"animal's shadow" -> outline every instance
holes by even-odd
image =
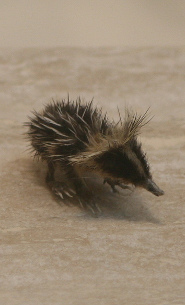
[[[144,222],[148,222],[157,224],[161,224],[160,220],[153,216],[148,207],[148,203],[143,201],[145,200],[140,195],[138,190],[131,191],[129,190],[123,190],[119,189],[119,193],[113,193],[108,185],[103,185],[102,180],[92,175],[86,177],[86,182],[90,188],[94,191],[96,203],[102,211],[102,214],[98,217],[105,218],[109,218],[121,220],[135,221]],[[33,167],[33,173],[35,177],[35,182],[36,184],[46,188],[46,191],[49,190],[45,182],[45,179],[47,168],[44,162],[39,162],[27,161],[32,162],[32,166],[31,164],[28,165]],[[72,200],[64,202],[52,193],[53,198],[61,205],[71,203],[77,206],[77,201],[72,199]],[[86,209],[83,214],[85,218],[86,217],[93,217],[92,213]]]
[[[101,217],[106,218],[112,218],[120,220],[121,219],[130,221],[149,222],[157,224],[162,223],[154,216],[153,216],[148,207],[147,204],[142,197],[139,190],[135,189],[132,191],[119,189],[117,186],[118,193],[113,193],[111,189],[108,185],[103,185],[102,180],[98,179],[93,179],[89,181],[89,183],[96,193],[96,202],[102,211]]]

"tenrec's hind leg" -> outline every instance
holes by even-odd
[[[56,164],[51,163],[53,162],[48,162],[48,171],[46,177],[46,181],[48,185],[51,189],[55,195],[59,196],[61,199],[65,199],[66,197],[71,198],[75,195],[75,191],[71,188],[64,182],[56,181],[55,178],[55,170]]]

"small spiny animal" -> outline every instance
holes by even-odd
[[[36,156],[47,162],[48,166],[46,181],[54,193],[62,198],[77,196],[80,203],[85,207],[90,208],[96,215],[100,210],[93,198],[92,192],[87,186],[85,180],[82,175],[82,171],[92,171],[100,175],[104,179],[104,183],[108,183],[114,192],[116,192],[116,186],[126,189],[130,188],[129,183],[137,187],[142,187],[157,196],[165,194],[153,181],[146,155],[142,150],[141,145],[138,141],[137,137],[141,128],[148,122],[147,117],[147,111],[141,116],[127,110],[123,121],[120,116],[119,122],[110,121],[105,114],[103,115],[101,109],[94,107],[92,101],[87,103],[82,103],[80,97],[75,101],[70,101],[68,97],[67,101],[63,100],[60,102],[54,101],[46,106],[44,110],[40,112],[33,111],[33,116],[28,123],[24,124],[29,127],[27,134]],[[63,173],[64,177],[63,183],[55,180],[55,171],[58,166]]]

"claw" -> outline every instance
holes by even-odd
[[[57,192],[54,193],[57,195],[62,199],[64,199],[63,195],[61,194],[63,193]]]
[[[69,191],[64,190],[63,191],[68,197],[72,198],[74,196],[72,195],[68,192]]]
[[[72,189],[70,188],[68,189],[72,194],[76,195],[76,192]]]
[[[72,189],[70,188],[66,185],[62,185],[58,182],[57,182],[53,185],[52,190],[53,192],[63,200],[64,200],[66,196],[71,198],[77,193]]]
[[[110,186],[112,194],[113,193],[117,193],[118,192],[116,188]]]
[[[127,189],[131,191],[133,191],[133,187],[132,187],[128,185],[122,184],[121,183],[117,185],[119,186],[119,187],[123,189]]]
[[[81,208],[84,208],[84,206],[81,200],[80,199],[79,197],[78,200],[80,204]]]
[[[107,184],[106,183],[110,185],[111,188],[114,193],[119,193],[119,192],[115,187],[116,183],[114,183],[111,179],[107,178],[105,178],[103,182],[103,184]]]
[[[89,203],[91,204],[87,204],[87,208],[93,213],[93,215],[97,217],[101,215],[102,213],[102,212],[98,205],[94,203]]]
[[[96,208],[97,210],[100,214],[101,215],[102,214],[102,210],[100,209],[99,205],[95,203]]]
[[[111,185],[111,188],[114,193],[119,193],[119,192],[116,188],[116,187]]]
[[[87,204],[88,209],[95,215],[96,215],[95,211],[91,205]]]

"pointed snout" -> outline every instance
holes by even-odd
[[[156,196],[160,196],[164,194],[164,191],[159,188],[155,183],[155,182],[150,179],[148,179],[144,187],[145,189],[152,193]]]

